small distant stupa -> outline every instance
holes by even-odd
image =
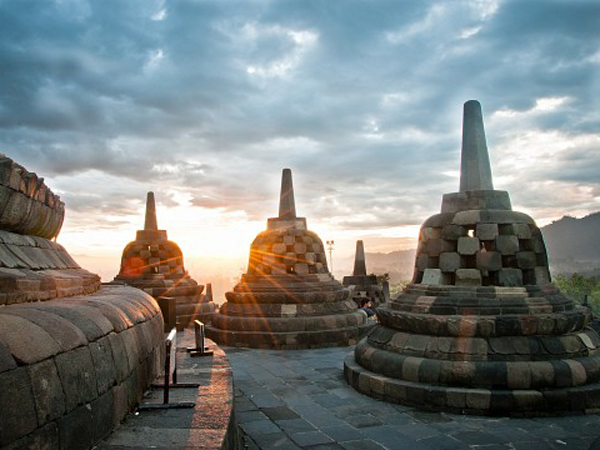
[[[378,284],[376,275],[367,275],[364,245],[362,240],[357,240],[356,245],[356,250],[354,268],[352,276],[345,276],[343,279],[343,285],[351,289],[353,300],[360,306],[362,299],[368,299],[372,301],[373,306],[377,306],[385,301],[382,286]]]
[[[597,412],[600,407],[600,336],[589,327],[591,312],[565,296],[550,281],[547,253],[541,232],[530,216],[512,210],[508,192],[494,190],[480,104],[474,100],[464,103],[464,113],[460,192],[443,195],[441,213],[430,217],[421,227],[413,282],[397,297],[378,309],[379,325],[356,346],[355,353],[345,360],[345,379],[360,392],[381,399],[428,409],[487,415],[542,415],[571,412],[576,413]]]
[[[141,289],[157,299],[162,296],[175,298],[177,302],[177,319],[178,325],[184,327],[188,325],[195,319],[210,321],[215,309],[212,296],[202,294],[204,286],[199,284],[189,276],[184,267],[182,251],[177,244],[167,239],[167,231],[158,229],[154,192],[148,192],[147,197],[144,229],[137,231],[136,240],[129,243],[123,251],[120,272],[115,278],[115,282],[122,282]]]
[[[306,219],[296,216],[291,169],[283,169],[278,217],[268,219],[267,230],[259,234],[251,245],[248,269],[232,292],[226,292],[227,301],[213,319],[212,326],[207,327],[207,335],[220,344],[261,348],[289,349],[308,348],[353,344],[372,327],[366,316],[349,297],[349,291],[333,278],[328,270],[323,243],[316,233],[307,230]]]

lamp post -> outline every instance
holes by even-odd
[[[333,264],[332,253],[334,245],[334,240],[328,240],[327,239],[326,244],[328,247],[330,263],[331,263],[331,273],[333,277]]]

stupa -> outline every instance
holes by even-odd
[[[178,245],[167,238],[167,230],[158,230],[154,192],[148,192],[147,195],[144,230],[137,230],[136,240],[129,243],[123,250],[120,272],[113,280],[118,283],[125,283],[140,289],[157,299],[161,297],[174,297],[177,303],[176,310],[178,326],[185,327],[189,325],[196,319],[204,321],[210,321],[215,309],[211,296],[202,295],[203,287],[190,277],[184,266],[182,251]]]
[[[345,379],[360,392],[383,400],[411,405],[425,409],[487,415],[535,415],[596,412],[600,406],[600,374],[599,337],[588,325],[592,316],[589,309],[578,305],[564,295],[551,283],[545,246],[541,232],[530,216],[512,210],[508,193],[493,188],[480,103],[472,100],[464,104],[464,112],[460,191],[443,196],[441,213],[426,220],[420,231],[413,282],[399,296],[378,309],[379,324],[345,361]]]
[[[309,348],[353,344],[372,327],[366,316],[349,297],[349,291],[336,281],[328,270],[323,243],[316,233],[307,230],[306,219],[296,216],[291,169],[283,169],[278,217],[268,219],[266,231],[260,233],[251,244],[248,269],[232,292],[226,292],[227,301],[213,319],[212,326],[207,327],[207,336],[221,344],[262,348],[288,349]]]
[[[352,275],[343,277],[343,285],[347,287],[351,290],[351,296],[358,306],[360,306],[362,299],[368,299],[372,301],[373,306],[377,306],[385,301],[384,295],[382,287],[378,284],[376,275],[367,275],[365,254],[364,249],[364,244],[362,240],[357,240],[354,267]]]

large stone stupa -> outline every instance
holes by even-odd
[[[215,306],[211,298],[202,294],[204,286],[199,284],[190,277],[184,266],[182,251],[176,243],[168,240],[166,230],[158,230],[154,192],[148,192],[147,197],[144,229],[137,231],[136,240],[129,243],[123,250],[120,272],[113,281],[127,284],[143,290],[157,299],[161,297],[174,297],[177,303],[176,310],[178,326],[185,327],[189,325],[196,319],[204,321],[210,321],[215,310]]]
[[[207,336],[221,344],[262,348],[288,349],[309,348],[353,344],[371,328],[366,316],[349,297],[349,291],[333,278],[328,270],[323,243],[316,233],[307,230],[306,219],[296,216],[291,169],[283,169],[279,213],[278,217],[268,219],[267,230],[259,234],[251,245],[248,269],[232,292],[226,292],[227,301],[213,319],[212,326],[207,327]]]
[[[351,290],[351,298],[355,301],[359,307],[364,298],[371,301],[374,307],[378,306],[385,301],[384,293],[382,286],[378,284],[377,277],[375,274],[367,275],[366,262],[363,240],[357,240],[354,267],[352,275],[343,277],[343,285],[347,287]]]
[[[600,375],[599,336],[588,325],[592,316],[589,309],[575,304],[550,283],[547,255],[541,232],[530,216],[512,210],[508,193],[493,188],[480,104],[476,101],[467,101],[464,111],[460,191],[443,196],[442,212],[427,219],[421,228],[417,253],[414,280],[399,296],[378,309],[379,325],[357,345],[354,356],[349,356],[345,363],[345,379],[359,391],[374,397],[427,409],[489,415],[534,415],[596,412],[600,406]]]

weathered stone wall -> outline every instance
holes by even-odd
[[[50,240],[58,235],[64,218],[64,203],[45,186],[43,180],[5,156],[0,154],[0,447],[10,449],[89,449],[114,428],[139,401],[144,391],[158,374],[163,350],[163,318],[156,302],[148,295],[131,287],[113,286],[100,289],[100,278],[80,267],[62,246]]]
[[[96,294],[55,299],[50,301],[0,307],[0,446],[9,449],[35,448],[48,449],[90,448],[113,429],[141,399],[144,391],[158,374],[164,351],[162,338],[163,319],[156,302],[147,294],[126,286],[105,286]]]

